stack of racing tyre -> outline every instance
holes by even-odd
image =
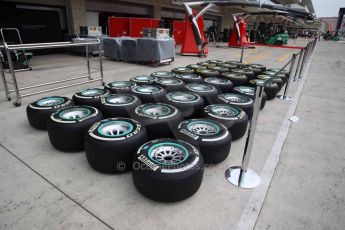
[[[86,158],[91,168],[101,173],[116,174],[132,171],[132,178],[135,186],[140,193],[153,200],[168,202],[183,200],[193,195],[201,186],[205,164],[219,164],[229,156],[232,141],[242,138],[246,133],[249,121],[252,116],[255,97],[255,88],[257,84],[264,85],[264,93],[261,104],[261,110],[265,107],[266,100],[274,99],[287,80],[287,73],[273,68],[269,69],[259,64],[245,64],[232,61],[208,60],[208,61],[175,68],[170,71],[159,71],[146,75],[135,76],[129,80],[118,80],[105,84],[105,88],[89,88],[76,93],[72,97],[54,96],[42,98],[28,105],[27,116],[30,125],[37,129],[46,130],[51,143],[58,151],[73,152],[85,151]]]

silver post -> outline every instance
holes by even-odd
[[[8,101],[12,100],[11,99],[8,88],[7,82],[5,76],[3,67],[2,62],[0,59],[0,68],[1,76],[3,83],[5,94]]]
[[[244,62],[243,61],[244,51],[244,46],[243,44],[241,48],[241,52],[240,63]]]
[[[13,85],[16,95],[16,100],[12,103],[17,107],[21,105],[21,100],[19,91],[18,86],[16,79],[15,72],[13,64],[10,53],[10,49],[9,51],[8,46],[6,42],[5,44],[4,44],[8,61],[9,69],[9,70],[11,74]]]
[[[296,61],[297,54],[293,54],[292,57],[290,65],[289,75],[287,79],[285,88],[284,93],[284,95],[278,95],[277,98],[280,98],[278,99],[289,101],[293,99],[292,97],[288,96],[287,95],[288,90],[290,85],[290,81],[294,73],[295,59]]]
[[[302,77],[303,72],[307,59],[307,55],[309,47],[309,43],[304,49],[302,62],[300,70],[298,75],[298,77],[299,75],[298,80],[304,79]]]
[[[98,43],[99,47],[99,57],[100,71],[101,81],[102,85],[105,85],[103,74],[103,70],[102,59],[102,51],[101,40],[99,44]]]
[[[249,125],[245,147],[241,166],[233,166],[227,169],[225,173],[225,176],[230,183],[238,187],[243,188],[255,188],[260,184],[261,180],[259,175],[253,170],[248,167],[250,159],[252,152],[253,143],[256,131],[256,127],[261,104],[263,91],[264,87],[264,84],[257,84],[255,92],[254,111]]]
[[[299,71],[300,71],[301,66],[303,58],[304,53],[304,49],[301,49],[300,54],[299,52],[299,57],[295,73],[293,81],[297,81]]]
[[[92,80],[90,79],[92,79],[91,76],[90,65],[89,54],[89,50],[88,45],[84,46],[86,47],[85,50],[86,48],[86,53],[87,65],[88,75],[88,79]]]

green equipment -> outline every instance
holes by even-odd
[[[280,45],[287,44],[289,37],[289,35],[284,33],[279,33],[277,34],[276,34],[268,38],[265,42],[267,44],[276,45]]]

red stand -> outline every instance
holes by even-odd
[[[230,47],[239,47],[246,46],[250,43],[249,42],[246,35],[247,25],[245,21],[239,16],[236,18],[236,22],[234,22],[232,32],[228,45]],[[236,24],[238,25],[240,34],[238,34],[238,32],[236,28]]]
[[[185,22],[185,34],[181,49],[181,54],[184,55],[200,55],[202,51],[198,49],[193,31],[192,24],[187,14]],[[197,18],[197,23],[201,34],[202,40],[202,42],[205,42],[204,29],[204,22],[202,17]],[[205,45],[203,54],[208,54],[208,50],[206,46]],[[193,10],[193,15],[197,15],[196,11]]]
[[[182,44],[184,40],[185,28],[185,21],[181,21],[173,20],[173,34],[176,44]]]

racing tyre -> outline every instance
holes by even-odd
[[[129,94],[111,94],[113,95],[108,95],[102,98],[101,100],[101,104],[100,108],[103,114],[104,119],[105,118],[124,117],[129,118],[131,114],[135,109],[137,106],[141,105],[141,103],[140,99],[136,96]]]
[[[176,91],[178,92],[171,92],[165,95],[165,96],[162,101],[167,104],[169,104],[175,107],[180,110],[182,117],[186,119],[200,116],[201,113],[204,106],[204,101],[202,97],[197,94],[192,93],[188,92],[180,92]]]
[[[225,71],[227,72],[231,71],[233,69],[240,68],[238,66],[234,64],[224,63],[220,65],[224,68],[227,68],[228,70],[229,71]]]
[[[245,86],[234,87],[234,92],[237,93],[243,94],[255,100],[255,87]],[[263,92],[261,104],[260,106],[260,110],[262,110],[264,107],[266,103],[267,98],[267,94],[264,92]]]
[[[248,78],[247,76],[243,74],[240,74],[229,72],[225,73],[222,73],[221,76],[223,78],[231,81],[232,82],[234,87],[235,87],[248,84]]]
[[[191,83],[203,83],[203,78],[200,76],[196,74],[180,74],[176,76],[178,77],[176,78],[180,79],[186,83],[186,84]]]
[[[172,72],[176,74],[176,75],[183,74],[192,74],[194,73],[194,69],[193,68],[183,67],[179,67],[172,69],[171,73]]]
[[[146,75],[137,75],[139,76],[135,76],[135,77],[130,79],[130,83],[131,82],[137,85],[149,85],[154,83],[154,78],[150,76]]]
[[[250,80],[254,79],[255,75],[254,71],[246,68],[241,68],[243,69],[232,69],[232,72],[239,74],[243,74],[247,76],[248,80]]]
[[[195,71],[194,72],[199,69],[207,69],[207,67],[203,65],[195,64],[191,64],[186,66],[187,68],[191,68]]]
[[[135,83],[128,81],[112,81],[114,82],[108,83],[105,87],[105,88],[108,92],[112,94],[121,93],[129,93],[131,90],[135,85]]]
[[[177,91],[181,91],[185,90],[185,84],[181,79],[173,78],[156,78],[155,81],[156,84],[162,87],[168,92]]]
[[[218,93],[218,91],[214,86],[207,84],[193,83],[189,83],[191,84],[186,84],[186,87],[187,91],[198,94],[199,95],[202,97],[203,97],[205,105],[208,105],[213,103],[217,97]]]
[[[251,64],[247,65],[255,68],[260,68],[261,70],[261,72],[263,72],[267,70],[267,67],[261,64],[255,64],[257,63],[253,64]]]
[[[204,107],[204,111],[205,117],[219,122],[223,124],[231,132],[232,140],[236,140],[244,136],[246,132],[248,124],[248,117],[246,113],[241,109],[235,106],[224,104],[215,104]]]
[[[171,105],[162,103],[147,103],[149,104],[144,104],[137,107],[131,117],[136,120],[142,123],[146,127],[149,139],[151,140],[166,137],[175,137],[176,130],[178,125],[182,120],[182,116],[180,111],[175,107]]]
[[[237,61],[228,61],[224,63],[229,64],[235,65],[239,68],[245,68],[247,65],[241,62]]]
[[[220,123],[214,120],[208,119],[193,119],[187,120],[179,124],[178,129],[177,138],[185,141],[195,146],[198,146],[203,157],[205,164],[216,164],[221,162],[225,160],[229,154],[231,146],[231,142],[232,138],[230,133],[226,127]]]
[[[287,78],[289,75],[289,71],[285,69],[281,70],[281,72],[279,68],[270,68],[266,71],[279,72],[280,71],[280,73],[285,75]]]
[[[150,76],[154,78],[172,78],[176,77],[176,74],[172,72],[166,71],[159,71],[152,73]]]
[[[204,80],[207,84],[212,85],[217,88],[219,93],[227,93],[232,91],[233,87],[233,83],[229,80],[217,77],[207,77],[209,78],[205,78]]]
[[[262,72],[261,68],[259,68],[251,66],[247,66],[245,69],[245,70],[249,70],[254,72],[254,77],[262,73]]]
[[[73,104],[70,98],[57,96],[53,96],[51,97],[45,97],[33,102],[27,106],[26,111],[27,117],[30,125],[35,128],[37,129],[46,130],[47,128],[47,121],[52,113],[62,108],[63,108],[74,105]]]
[[[57,111],[51,115],[47,122],[47,126],[48,134],[51,144],[57,149],[62,151],[71,152],[80,151],[84,149],[84,138],[85,134],[90,127],[96,122],[102,119],[102,114],[98,109],[94,107],[81,105],[82,106],[74,106],[62,109]]]
[[[283,87],[284,83],[284,82],[281,78],[275,77],[272,80],[272,82],[276,83],[278,86],[278,91],[281,91],[279,90]],[[268,75],[259,75],[258,74],[257,79],[264,80],[268,80],[272,77]]]
[[[218,71],[209,69],[198,69],[197,68],[196,73],[204,78],[209,77],[217,77],[221,74]]]
[[[224,67],[220,66],[210,66],[208,69],[216,71],[219,73],[229,72],[229,68]]]
[[[224,64],[224,62],[220,60],[217,60],[212,59],[205,61],[210,64],[217,65],[217,66],[223,64]]]
[[[265,92],[267,96],[267,100],[273,100],[277,95],[279,91],[279,88],[277,84],[273,82],[267,82],[266,85],[264,80],[257,79],[253,79],[255,80],[251,80],[249,83],[251,86],[256,87],[257,84],[265,84],[264,87],[264,92]]]
[[[173,139],[159,139],[148,142],[140,147],[133,160],[132,178],[135,186],[140,193],[153,200],[164,202],[172,202],[184,200],[197,192],[201,184],[203,176],[204,165],[202,156],[197,148],[185,141]]]
[[[87,161],[92,168],[98,171],[111,174],[116,173],[122,173],[131,169],[132,159],[139,147],[147,141],[146,128],[138,122],[134,120],[126,118],[110,118],[95,123],[88,131],[85,136],[85,150]]]
[[[154,85],[140,85],[132,88],[132,93],[138,97],[141,101],[143,103],[151,103],[160,102],[166,93],[166,91],[163,87]]]
[[[222,94],[218,95],[217,103],[220,103],[227,104],[241,108],[244,112],[245,111],[249,118],[249,119],[252,117],[254,102],[250,97],[240,94],[228,93],[226,94]]]
[[[267,71],[263,72],[263,74],[271,76],[274,76],[275,74],[275,77],[282,79],[284,83],[285,84],[287,80],[287,76],[285,74],[281,73],[280,73],[276,75],[276,72],[272,71]]]
[[[107,95],[108,95],[108,93],[105,89],[93,88],[88,88],[90,89],[86,89],[74,94],[73,97],[73,101],[74,101],[76,105],[86,105],[94,107],[99,108],[101,103],[101,98]]]

